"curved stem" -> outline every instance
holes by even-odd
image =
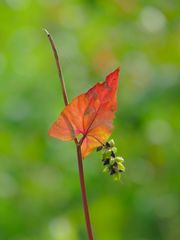
[[[56,47],[53,39],[49,32],[45,29],[43,30],[45,31],[47,35],[53,51],[56,62],[57,67],[58,71],[59,79],[60,79],[61,87],[63,95],[65,105],[68,105],[68,99],[67,95],[66,90],[64,79],[61,66],[60,61]]]
[[[80,181],[81,189],[82,198],[84,211],[85,218],[86,222],[86,226],[88,234],[88,238],[89,240],[93,240],[93,237],[91,225],[89,211],[87,198],[86,193],[86,188],[84,178],[84,174],[82,160],[81,146],[82,145],[78,144],[76,146],[77,151],[78,165]]]
[[[77,152],[78,166],[80,182],[82,199],[84,211],[85,218],[86,222],[86,226],[89,240],[93,240],[93,236],[92,232],[90,219],[88,206],[88,202],[86,194],[86,188],[84,178],[83,164],[82,161],[81,144],[79,143],[77,138],[74,138],[74,141],[76,145]],[[54,55],[56,62],[57,67],[60,81],[63,95],[65,105],[68,105],[68,97],[66,91],[65,84],[62,72],[62,70],[59,58],[56,47],[54,41],[49,32],[45,29],[44,29],[47,35],[51,45]]]

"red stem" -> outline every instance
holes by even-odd
[[[49,32],[45,29],[43,30],[45,31],[47,35],[53,51],[57,67],[58,71],[58,73],[61,85],[61,89],[63,94],[63,97],[65,105],[68,105],[68,100],[65,84],[62,70],[58,54],[54,41],[52,37]]]
[[[93,237],[91,225],[89,211],[88,206],[88,202],[86,194],[86,188],[84,179],[84,175],[82,159],[81,145],[78,141],[76,137],[74,140],[74,141],[76,145],[77,152],[78,166],[80,182],[82,199],[84,212],[86,222],[86,226],[89,240],[93,240]],[[59,59],[58,53],[53,39],[49,32],[45,29],[44,29],[47,35],[51,45],[54,55],[58,71],[60,81],[61,85],[61,88],[63,95],[65,105],[68,105],[68,99],[66,91],[64,79],[63,77],[61,65]]]
[[[86,222],[86,226],[88,234],[88,236],[89,240],[93,240],[93,235],[91,225],[89,212],[88,203],[86,192],[86,188],[84,179],[84,175],[82,159],[81,147],[82,146],[78,144],[76,145],[77,151],[78,164],[79,174],[81,188],[82,200],[83,201],[84,213]]]

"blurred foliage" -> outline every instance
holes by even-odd
[[[122,176],[122,183],[116,183],[108,176],[102,173],[102,164],[97,153],[94,153],[84,161],[87,188],[95,239],[106,240],[180,240],[180,198],[179,151],[180,129],[179,122],[180,114],[178,101],[180,100],[179,65],[180,8],[179,1],[155,0],[146,1],[128,0],[9,0],[0,0],[0,7],[0,121],[0,240],[82,240],[87,239],[81,200],[74,143],[63,143],[47,136],[48,129],[64,106],[53,56],[46,35],[41,29],[45,27],[53,34],[59,49],[65,78],[70,99],[86,90],[98,81],[102,81],[106,74],[121,64],[122,68],[118,96],[119,107],[116,117],[113,135],[121,155],[125,158],[126,173]]]

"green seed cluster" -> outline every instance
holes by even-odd
[[[111,139],[111,140],[102,145],[97,148],[97,151],[102,151],[102,160],[104,167],[103,172],[110,173],[108,174],[112,175],[114,180],[120,180],[121,174],[121,173],[125,171],[125,168],[123,164],[124,160],[122,157],[116,156],[117,148],[115,147],[115,143],[113,139]]]

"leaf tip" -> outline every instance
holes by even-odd
[[[112,73],[118,74],[117,75],[119,78],[119,73],[121,69],[121,66],[118,66]]]
[[[117,66],[119,67],[115,70],[119,72],[121,70],[121,66]]]

